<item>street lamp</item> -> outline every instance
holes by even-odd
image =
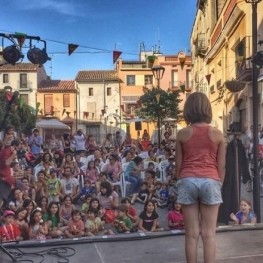
[[[157,87],[160,88],[160,78],[161,80],[164,74],[165,69],[164,67],[160,65],[157,65],[152,67],[152,72],[154,77],[157,81]],[[158,106],[158,119],[157,123],[158,133],[158,148],[160,148],[161,131],[160,130],[160,111],[159,107],[160,97],[161,94],[159,93],[157,94],[156,95],[156,99]]]
[[[157,65],[152,67],[152,72],[154,77],[157,81],[157,85],[159,89],[160,87],[160,79],[162,79],[165,69],[164,67],[160,65]]]
[[[257,4],[262,0],[245,0],[246,3],[251,3],[252,7],[252,91],[253,123],[253,162],[254,166],[253,189],[253,202],[254,210],[257,216],[257,221],[261,223],[260,208],[260,182],[258,170],[258,101],[258,82],[257,84],[258,78],[258,73],[257,66],[255,62],[253,64],[253,58],[257,53]]]

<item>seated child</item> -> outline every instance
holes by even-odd
[[[85,232],[87,236],[94,236],[100,234],[106,234],[107,232],[108,231],[104,230],[104,226],[103,222],[98,216],[98,211],[96,208],[90,207],[87,212],[87,219],[85,223]]]
[[[240,212],[239,210],[236,214],[232,213],[230,215],[230,219],[234,221],[235,224],[244,224],[248,223],[255,224],[257,223],[257,219],[255,214],[252,209],[252,205],[250,201],[245,199],[242,199],[240,202]]]
[[[131,202],[130,198],[126,197],[125,197],[121,199],[121,204],[126,205],[126,206],[128,209],[127,215],[131,220],[133,225],[133,229],[131,230],[135,230],[138,224],[138,220],[137,211],[135,207],[131,205]]]
[[[110,235],[111,234],[118,233],[130,233],[130,232],[132,228],[132,224],[131,219],[127,216],[128,210],[127,206],[122,204],[122,205],[119,206],[117,213],[117,217],[113,223],[114,227],[114,230],[109,230]]]
[[[148,187],[147,182],[143,182],[138,193],[135,193],[132,195],[131,204],[134,204],[136,200],[137,201],[144,204],[148,199],[150,193]]]
[[[82,203],[87,195],[91,195],[95,197],[96,191],[95,187],[92,185],[90,180],[88,179],[86,179],[84,183],[84,187],[80,190],[80,192],[76,198],[75,201],[78,201],[79,198]]]
[[[149,200],[145,203],[144,208],[145,209],[141,212],[139,216],[138,229],[139,232],[154,232],[158,230],[157,228],[158,220],[159,216],[155,209],[155,205],[154,201],[150,200]],[[161,231],[161,228],[160,229]]]
[[[83,217],[85,218],[87,214],[88,209],[89,211],[90,206],[90,202],[92,199],[92,195],[88,194],[89,195],[86,195],[84,200],[83,201],[81,208],[82,216]]]
[[[174,176],[173,179],[172,177],[168,186],[168,210],[174,209],[173,208],[173,203],[176,199],[177,200],[178,193],[178,189],[176,184],[177,182],[176,178]]]
[[[84,236],[85,232],[84,231],[85,229],[84,224],[82,220],[81,213],[81,211],[77,209],[75,209],[74,211],[73,209],[71,216],[72,218],[69,220],[68,227],[65,231],[65,236],[69,238],[77,237],[81,237]]]
[[[150,200],[153,194],[154,194],[155,188],[156,179],[156,175],[154,171],[147,170],[145,173],[145,182],[147,182],[149,193],[149,198]]]
[[[42,218],[43,214],[43,213],[40,208],[35,208],[37,209],[33,210],[30,216],[29,227],[29,239],[40,240],[45,240],[47,235],[48,235],[48,227],[46,223],[45,224]]]
[[[3,223],[1,227],[0,225],[0,240],[1,242],[8,241],[17,241],[22,240],[21,233],[19,228],[17,224],[15,224],[15,214],[13,211],[9,210],[5,210],[3,214]]]
[[[183,215],[181,211],[181,206],[176,200],[173,202],[173,206],[172,210],[169,211],[167,216],[168,224],[169,229],[175,229],[180,230],[184,228],[184,220]]]
[[[166,183],[157,182],[155,192],[152,198],[153,200],[157,202],[158,207],[163,208],[167,206],[168,202],[169,194],[168,187]]]

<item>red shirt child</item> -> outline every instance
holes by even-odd
[[[1,241],[17,241],[22,239],[21,237],[21,233],[19,228],[14,222],[15,214],[14,212],[10,210],[5,210],[3,216],[4,222],[2,226],[0,228],[0,237]]]

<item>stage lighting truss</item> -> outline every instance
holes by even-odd
[[[24,57],[22,50],[25,40],[29,40],[29,46],[28,44],[29,49],[27,55],[28,60],[32,63],[41,66],[45,63],[50,59],[47,54],[46,47],[46,41],[40,39],[40,37],[36,36],[30,36],[23,34],[6,34],[0,33],[0,37],[2,37],[2,43],[3,51],[1,52],[4,59],[7,63],[7,64],[11,64],[13,65],[17,63],[21,63]],[[4,46],[4,39],[7,39],[12,42],[12,45],[5,47]],[[40,42],[43,44],[41,48],[37,47],[36,46],[34,42],[38,43]]]

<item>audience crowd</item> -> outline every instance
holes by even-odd
[[[32,135],[16,137],[13,127],[6,127],[0,149],[0,179],[11,186],[11,194],[6,198],[0,199],[0,238],[2,242],[13,240],[41,240],[55,238],[90,237],[99,235],[137,232],[160,231],[164,229],[179,230],[184,229],[184,220],[180,204],[176,202],[177,194],[175,171],[175,137],[169,130],[165,132],[159,148],[149,140],[149,136],[145,130],[142,140],[132,140],[129,134],[123,139],[119,131],[113,134],[109,133],[101,143],[97,144],[94,137],[90,135],[86,136],[80,128],[75,134],[64,133],[59,136],[52,135],[49,139],[44,141],[37,128],[33,130]],[[160,221],[159,214],[161,208],[166,214],[166,224]]]

